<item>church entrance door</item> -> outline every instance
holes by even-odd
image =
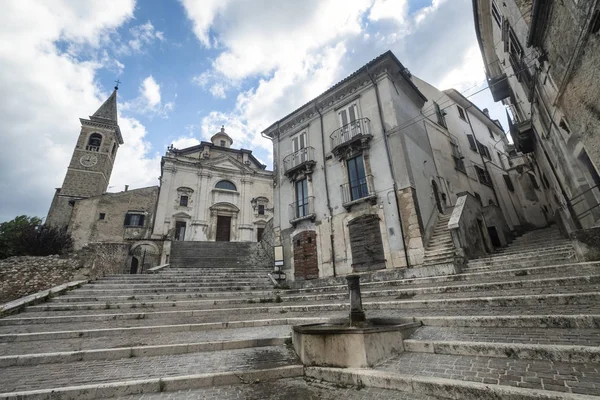
[[[231,217],[225,216],[217,216],[216,239],[216,241],[230,241],[231,221]]]
[[[135,256],[133,257],[132,258],[131,263],[130,274],[137,274],[139,262],[137,258]]]
[[[186,228],[186,222],[182,221],[176,221],[175,226],[175,240],[178,241],[184,241]]]

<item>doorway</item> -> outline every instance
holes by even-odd
[[[182,221],[176,221],[175,226],[175,240],[178,241],[184,241],[185,237],[186,226],[186,222]]]
[[[231,217],[227,216],[217,216],[216,239],[216,241],[230,241],[231,225]]]
[[[498,248],[502,247],[502,245],[498,232],[495,227],[488,227],[488,237],[489,235],[491,241],[494,248]]]
[[[137,258],[138,257],[133,256],[131,262],[130,274],[137,274],[139,262]]]
[[[432,179],[432,186],[435,200],[438,210],[440,214],[443,214],[443,208],[441,203],[440,200],[439,192],[437,184],[434,179],[433,181]]]

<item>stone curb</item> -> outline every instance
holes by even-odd
[[[69,290],[79,287],[88,281],[73,281],[45,290],[20,298],[0,305],[0,317],[3,317],[12,313],[18,312],[22,307],[39,302],[48,298],[52,295],[61,294]]]
[[[200,331],[205,330],[229,329],[283,325],[292,325],[327,322],[330,318],[308,317],[306,318],[268,319],[210,323],[166,325],[114,328],[85,330],[42,332],[5,334],[0,334],[0,343],[63,339],[88,338],[118,335],[126,333],[154,334],[158,333],[175,332]]]
[[[600,360],[600,348],[595,346],[551,345],[511,343],[470,342],[454,341],[420,340],[408,339],[403,341],[406,352],[410,352],[429,353],[451,355],[478,356],[516,359],[535,360],[548,360],[554,362],[581,363],[598,363]]]
[[[67,400],[90,400],[148,393],[170,392],[184,390],[196,389],[214,386],[221,386],[260,381],[268,381],[302,376],[304,367],[300,364],[269,369],[227,372],[223,373],[215,373],[148,379],[66,387],[9,393],[0,393],[0,399],[13,400],[52,400],[56,399]]]
[[[583,395],[497,385],[491,385],[473,382],[461,381],[442,378],[434,378],[419,376],[411,376],[375,370],[350,368],[346,369],[319,367],[305,367],[305,376],[345,385],[364,386],[395,390],[429,396],[466,400],[595,400],[599,397]]]
[[[43,353],[9,356],[4,356],[0,357],[0,368],[16,366],[32,366],[41,364],[64,363],[69,363],[81,361],[104,360],[115,360],[124,358],[175,355],[199,352],[205,352],[271,346],[279,346],[284,344],[286,337],[280,338],[265,338],[245,340],[240,340],[205,342],[149,346],[143,346],[116,348],[94,349],[71,352]]]
[[[530,315],[508,316],[457,316],[447,317],[433,316],[415,317],[414,319],[419,321],[428,326],[453,327],[495,327],[518,328],[565,328],[596,329],[600,327],[600,315],[590,314],[580,315]]]
[[[404,294],[418,295],[423,294],[441,294],[446,293],[469,292],[485,289],[489,290],[518,289],[536,287],[540,284],[554,283],[554,286],[568,286],[576,284],[582,285],[596,283],[600,283],[600,274],[591,276],[543,278],[519,281],[508,281],[438,286],[423,288],[409,288],[403,289],[399,288],[382,290],[366,290],[362,291],[363,298],[372,298],[394,296]],[[109,303],[113,307],[118,309],[149,308],[167,308],[174,307],[184,308],[207,305],[227,305],[255,303],[265,303],[264,299],[274,300],[268,297],[253,297],[230,299],[194,299],[154,301],[146,301],[140,305],[140,302],[121,302]],[[98,302],[92,303],[55,303],[30,307],[27,311],[60,311],[93,310],[105,309],[105,305]],[[346,300],[348,296],[347,292],[322,294],[307,294],[292,296],[280,296],[282,302],[336,300]],[[545,285],[551,288],[552,285]]]
[[[75,315],[44,317],[32,317],[0,319],[0,326],[55,323],[112,321],[116,320],[149,319],[167,318],[171,316],[182,317],[197,317],[218,314],[240,315],[250,312],[257,313],[304,312],[327,311],[344,311],[348,310],[348,303],[342,303],[281,306],[268,306],[237,308],[220,308],[208,309],[130,313],[104,314]],[[365,310],[413,309],[436,308],[440,305],[463,307],[501,307],[522,306],[594,304],[600,302],[600,292],[550,294],[483,297],[475,297],[417,300],[402,300],[371,302],[363,302]]]

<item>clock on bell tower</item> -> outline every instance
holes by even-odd
[[[61,188],[57,188],[45,223],[53,226],[66,228],[70,221],[73,203],[76,200],[102,195],[107,189],[118,149],[123,143],[117,117],[117,86],[109,97],[89,119],[80,118],[81,130],[67,170],[67,173]]]

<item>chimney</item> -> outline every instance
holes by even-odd
[[[490,117],[489,110],[486,108],[485,108],[482,110],[485,115],[489,118]]]
[[[129,185],[125,185],[125,187],[124,191],[127,192],[129,187]]]

